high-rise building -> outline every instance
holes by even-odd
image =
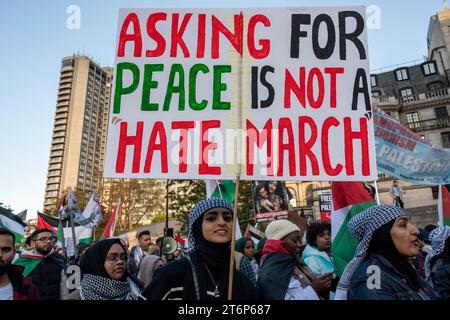
[[[87,194],[96,190],[103,177],[103,167],[106,143],[112,80],[113,72],[111,68],[103,68],[86,56],[70,56],[62,59],[57,99],[47,177],[44,204],[44,211],[53,208],[61,193],[68,187],[78,190],[82,190]]]

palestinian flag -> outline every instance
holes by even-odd
[[[16,260],[15,260],[13,264],[16,265],[22,266],[25,268],[23,272],[23,276],[27,277],[43,260],[44,256],[37,254],[32,253],[34,252],[24,250],[23,252],[22,250],[21,256]]]
[[[450,190],[449,192],[450,185],[440,185],[439,188],[438,206],[439,220],[439,225],[442,226],[450,226]]]
[[[207,197],[209,198],[213,197],[214,198],[220,198],[224,200],[233,206],[235,198],[236,184],[231,180],[205,180]],[[240,229],[238,217],[236,217],[236,235],[235,239],[237,240],[242,237],[241,229]]]
[[[354,256],[357,244],[357,242],[350,234],[347,227],[349,220],[366,209],[377,204],[366,190],[361,182],[333,182],[332,186],[333,210],[331,215],[332,233],[332,253],[336,272],[336,276],[341,276],[346,266]]]
[[[15,234],[15,240],[16,244],[17,244],[21,243],[25,230],[26,225],[23,221],[19,216],[15,215],[10,211],[6,209],[0,207],[0,226],[10,231]]]
[[[118,218],[120,213],[121,203],[121,199],[119,199],[118,203],[111,216],[110,217],[108,222],[104,230],[100,239],[101,240],[110,238],[114,236],[114,232],[116,224]]]
[[[62,234],[64,234],[64,241],[68,256],[74,255],[76,245],[80,243],[90,244],[92,241],[92,229],[82,226],[75,222],[74,224],[76,243],[74,246],[72,237],[73,239],[72,229],[69,223],[62,228],[61,227],[60,219],[46,215],[46,214],[38,212],[38,228],[46,228],[54,231],[56,235],[62,246]]]

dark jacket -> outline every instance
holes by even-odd
[[[64,258],[58,255],[53,253],[53,254],[46,256],[43,260],[28,276],[33,284],[38,288],[40,295],[43,300],[60,300],[60,292],[61,276],[62,272],[65,268],[65,263]]]
[[[445,300],[450,300],[450,257],[440,257],[435,260],[434,265],[432,263],[432,267],[430,277],[431,281],[436,293],[440,299]]]
[[[364,261],[359,266],[354,273],[351,280],[348,295],[349,300],[425,300],[436,299],[435,295],[425,281],[418,275],[418,279],[421,289],[416,290],[409,285],[402,274],[396,270],[394,266],[386,259],[381,255],[372,253],[368,255]],[[377,273],[367,268],[373,266],[379,267],[380,272],[379,282],[375,281]],[[369,287],[373,284],[373,288]]]
[[[13,300],[40,300],[41,298],[39,294],[38,290],[31,282],[29,278],[23,277],[22,273],[25,268],[21,266],[11,265],[8,271],[8,277],[10,281],[13,288]]]
[[[191,264],[186,258],[181,258],[167,264],[156,271],[153,280],[143,293],[143,296],[150,300],[197,300],[196,292]],[[256,300],[256,295],[255,288],[247,278],[235,269],[233,279],[233,300]],[[218,300],[210,294],[213,290],[213,287],[206,270],[200,270],[199,275],[207,279],[198,279],[198,281],[204,281],[207,285],[207,292],[205,296],[203,292],[201,295],[206,297],[200,299],[211,300]],[[220,299],[224,300],[227,298],[221,295]]]

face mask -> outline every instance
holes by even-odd
[[[421,250],[423,251],[421,252],[427,253],[427,254],[431,252],[432,250],[432,246],[430,245],[424,245]]]

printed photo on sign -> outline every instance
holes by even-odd
[[[283,182],[271,180],[272,181],[255,181],[253,185],[253,195],[256,218],[257,222],[269,221],[272,218],[278,219],[283,218],[283,219],[287,218],[288,210],[287,191]]]

